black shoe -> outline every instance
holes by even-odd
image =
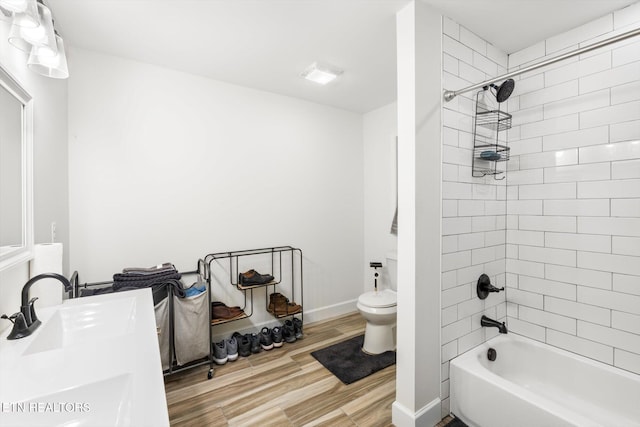
[[[267,327],[263,327],[260,333],[260,342],[262,349],[266,350],[270,350],[273,349],[274,345],[271,336],[271,332],[269,328]]]
[[[251,353],[259,353],[261,350],[260,340],[260,336],[259,335],[255,333],[250,333],[252,334],[246,334],[245,337],[247,337],[250,341],[250,347]]]
[[[303,328],[303,325],[302,320],[294,317],[292,321],[294,327],[295,335],[296,339],[302,339],[303,337],[303,331],[302,333]]]
[[[261,274],[256,271],[252,269],[245,272],[239,274],[239,284],[247,286],[256,285],[260,285],[268,283],[274,280],[274,276],[267,274]]]
[[[284,340],[288,343],[292,343],[296,341],[295,327],[294,326],[291,320],[286,320],[283,325],[282,329]]]
[[[271,329],[271,336],[274,347],[282,347],[283,343],[284,343],[283,336],[282,327],[278,326],[275,327]]]
[[[235,333],[231,336],[236,339],[238,347],[238,352],[240,356],[244,357],[248,357],[251,353],[251,342],[249,338],[245,335],[243,335],[238,332],[233,332]]]

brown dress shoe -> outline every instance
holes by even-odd
[[[229,307],[219,302],[212,302],[212,319],[218,319],[227,320],[237,318],[245,315],[244,311],[238,306]]]
[[[270,296],[270,301],[267,311],[277,316],[281,316],[298,313],[302,312],[302,307],[294,302],[290,302],[288,298],[283,295],[279,293],[272,293]]]

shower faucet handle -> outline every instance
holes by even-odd
[[[497,292],[504,291],[505,287],[497,288],[491,284],[489,276],[483,273],[478,280],[476,289],[478,298],[482,300],[486,299],[491,292]]]

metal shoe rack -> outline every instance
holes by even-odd
[[[495,109],[486,106],[481,99],[486,89],[483,89],[476,94],[476,113],[474,119],[474,145],[472,165],[472,177],[481,177],[487,175],[493,175],[495,180],[501,180],[505,178],[503,174],[505,170],[499,169],[498,164],[509,160],[510,147],[509,147],[499,139],[500,132],[510,129],[512,121],[512,115],[500,110],[499,103]]]
[[[188,369],[207,364],[209,365],[209,370],[207,375],[208,379],[212,378],[214,374],[213,350],[209,343],[208,354],[203,358],[178,365],[175,349],[174,293],[173,285],[158,283],[158,285],[154,285],[154,292],[159,291],[162,286],[166,286],[169,310],[168,322],[169,326],[169,367],[162,372],[165,377]],[[113,281],[92,282],[80,283],[79,274],[75,270],[70,279],[72,286],[72,293],[71,298],[81,298],[81,289],[96,288],[104,288],[113,285]],[[197,264],[197,269],[193,271],[179,272],[182,276],[193,275],[198,275],[205,280],[210,276],[208,269],[208,265],[200,258]],[[207,283],[207,291],[208,319],[211,319],[211,290],[210,283]],[[212,342],[211,329],[209,327],[209,336],[208,343]],[[158,333],[160,336],[161,331],[158,325]]]
[[[250,317],[254,314],[253,290],[264,289],[266,305],[265,312],[269,307],[269,295],[280,288],[284,288],[286,282],[290,282],[287,287],[288,293],[286,297],[303,307],[303,258],[301,249],[290,246],[275,247],[213,253],[204,256],[204,262],[207,266],[208,277],[204,277],[209,284],[209,288],[213,289],[212,272],[221,269],[228,271],[228,284],[235,288],[243,293],[244,302],[241,308],[245,314],[231,319],[212,319],[210,325],[214,326]],[[253,266],[252,262],[258,261],[259,256],[264,264],[266,256],[271,266],[271,274],[275,279],[267,283],[247,286],[239,283],[239,274]],[[292,312],[286,312],[282,314],[271,313],[277,318],[282,318],[299,314],[303,321],[303,310]],[[290,277],[283,278],[284,269],[290,269]]]

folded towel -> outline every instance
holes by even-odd
[[[170,271],[173,272],[177,272],[177,270],[173,264],[169,263],[165,263],[163,264],[151,267],[145,268],[132,267],[123,269],[122,273],[127,274],[131,274],[144,275],[157,273]]]
[[[117,273],[113,275],[113,282],[120,281],[130,281],[149,280],[153,280],[167,278],[175,278],[181,274],[174,270],[170,270],[168,271],[162,271],[154,273],[147,273],[143,274],[137,273]]]
[[[140,275],[128,273],[118,274],[114,274],[113,279],[115,288],[123,286],[146,287],[169,280],[178,280],[181,278],[181,274],[177,272],[172,272],[168,271],[168,272]]]
[[[122,290],[138,289],[143,288],[152,287],[156,285],[168,285],[174,287],[174,294],[180,297],[184,297],[184,287],[181,281],[179,280],[181,276],[178,272],[174,274],[163,277],[157,277],[151,280],[137,279],[139,280],[126,280],[122,281],[120,280],[114,281],[113,286],[114,291],[118,292]]]

